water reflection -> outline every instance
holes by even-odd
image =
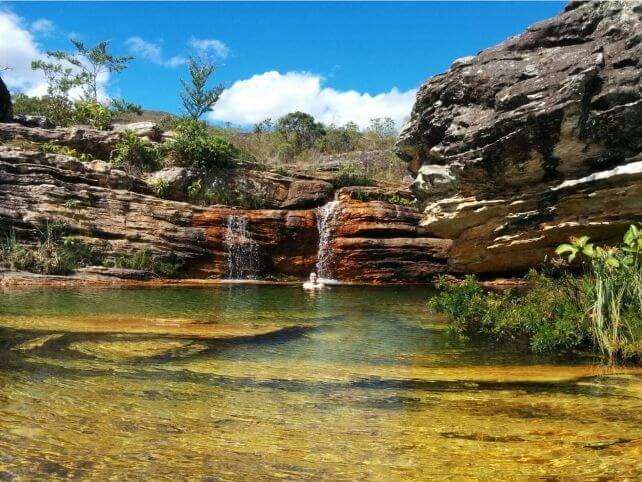
[[[642,375],[638,369],[606,370],[586,360],[581,363],[525,356],[513,351],[459,345],[445,336],[442,323],[425,311],[425,289],[338,287],[309,294],[297,287],[233,285],[208,288],[4,290],[0,312],[0,478],[64,478],[268,480],[279,478],[299,480],[424,480],[428,478],[462,479],[642,477]]]

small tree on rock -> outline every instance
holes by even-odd
[[[188,116],[197,121],[204,114],[212,110],[224,90],[224,86],[220,84],[210,89],[207,88],[207,84],[210,78],[216,70],[216,65],[204,58],[191,58],[188,63],[190,78],[189,82],[182,79],[180,80],[183,87],[183,91],[180,95],[184,109]]]

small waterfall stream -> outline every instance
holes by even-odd
[[[227,227],[225,235],[225,244],[227,248],[227,279],[239,280],[244,279],[257,279],[259,265],[258,256],[258,243],[252,239],[250,234],[247,229],[247,219],[242,216],[231,215],[227,217]]]
[[[333,280],[330,265],[332,253],[331,244],[333,232],[333,223],[339,208],[340,202],[336,199],[324,205],[317,210],[317,227],[319,235],[319,242],[316,269],[319,278],[326,280]]]

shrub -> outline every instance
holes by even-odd
[[[74,106],[73,117],[74,122],[78,124],[87,124],[97,129],[102,130],[108,129],[115,113],[108,107],[96,101],[90,100],[84,100],[82,101],[77,101]]]
[[[14,114],[19,115],[27,115],[44,116],[55,125],[64,127],[73,124],[74,120],[74,112],[73,103],[63,96],[54,96],[48,95],[40,97],[30,97],[23,93],[19,93],[12,96]]]
[[[112,152],[110,162],[115,166],[129,166],[139,168],[143,170],[150,171],[154,170],[158,168],[161,155],[160,150],[148,141],[140,138],[132,131],[128,130],[123,133],[120,141],[116,147]]]
[[[529,278],[533,287],[524,293],[517,293],[509,290],[500,293],[486,292],[474,276],[467,276],[462,283],[449,282],[442,278],[438,282],[439,294],[430,300],[429,305],[433,310],[447,314],[451,320],[450,331],[462,337],[481,336],[488,339],[501,342],[520,341],[529,342],[532,350],[537,353],[546,353],[573,350],[586,342],[587,336],[583,306],[572,298],[560,282],[531,271]]]
[[[164,199],[167,198],[171,189],[171,185],[168,180],[162,179],[158,179],[154,186],[154,190],[157,196]]]
[[[621,246],[604,248],[594,246],[588,237],[571,238],[570,243],[560,245],[557,249],[557,254],[567,254],[570,263],[579,255],[582,261],[588,261],[586,280],[582,287],[590,303],[588,319],[593,343],[612,362],[630,356],[631,346],[639,346],[642,335],[642,231],[638,225],[631,225],[625,234]]]
[[[177,277],[180,273],[184,266],[184,261],[174,255],[166,256],[155,255],[148,250],[141,250],[128,255],[121,255],[116,257],[110,264],[115,268],[133,269],[151,272],[158,276],[170,278]]]
[[[192,182],[187,188],[187,197],[189,201],[194,202],[198,200],[203,190],[202,185],[202,178],[198,178]]]
[[[169,149],[171,155],[177,164],[208,170],[231,167],[241,153],[227,140],[219,136],[211,135],[205,123],[200,121],[189,119],[182,119],[176,126],[177,135],[175,140],[170,144]]]
[[[45,229],[41,231],[37,244],[33,245],[19,244],[13,232],[7,237],[0,247],[0,263],[9,268],[45,274],[67,275],[79,267],[102,263],[102,255],[93,247],[86,244],[81,240],[72,236],[66,235],[66,225],[58,222],[46,223]]]
[[[93,155],[86,153],[80,153],[75,149],[67,146],[63,146],[52,143],[47,143],[40,145],[40,150],[43,152],[63,155],[77,158],[81,161],[86,162],[93,160]]]
[[[528,274],[532,287],[523,293],[506,292],[500,293],[485,292],[474,277],[468,277],[461,283],[451,283],[442,278],[438,283],[440,293],[428,302],[432,308],[449,316],[451,330],[462,336],[480,335],[498,341],[527,339],[533,351],[537,353],[567,351],[583,347],[589,347],[599,352],[612,363],[621,360],[640,360],[642,356],[642,232],[638,226],[631,226],[625,235],[621,246],[606,248],[593,246],[588,237],[572,238],[570,243],[558,246],[558,254],[567,254],[570,261],[581,259],[586,272],[578,276],[564,274],[556,278],[535,272]]]
[[[339,172],[334,176],[331,182],[335,189],[351,186],[374,186],[375,184],[374,180],[367,176],[361,166],[354,164],[347,164],[341,168]]]

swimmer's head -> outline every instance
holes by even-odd
[[[309,276],[310,281],[315,282],[317,281],[317,274],[315,272],[311,272]]]

